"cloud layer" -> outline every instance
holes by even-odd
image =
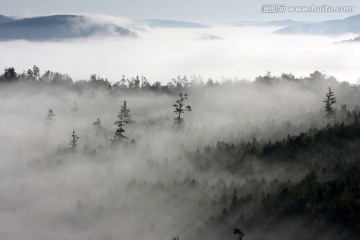
[[[69,74],[76,80],[81,79],[88,79],[90,75],[94,73],[108,78],[112,81],[118,81],[124,73],[127,76],[146,75],[151,82],[159,81],[166,82],[179,75],[201,75],[204,79],[211,78],[218,80],[225,78],[243,78],[251,80],[269,70],[276,76],[284,72],[290,72],[298,76],[303,76],[315,70],[325,71],[327,75],[333,75],[337,78],[344,81],[356,82],[360,75],[359,70],[360,56],[353,53],[360,50],[360,44],[332,44],[335,42],[352,37],[351,35],[333,37],[319,36],[287,36],[279,35],[272,33],[277,28],[265,28],[245,27],[239,28],[222,25],[216,25],[210,28],[198,29],[187,29],[149,28],[145,26],[136,26],[139,39],[103,38],[93,38],[69,41],[53,42],[43,42],[11,41],[0,43],[0,50],[2,54],[0,61],[0,68],[12,66],[19,70],[30,68],[35,64],[43,70],[51,70]],[[100,21],[105,20],[104,16]]]

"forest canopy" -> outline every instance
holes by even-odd
[[[10,194],[0,197],[1,202],[6,202],[0,211],[5,220],[15,219],[18,223],[12,230],[20,232],[27,228],[44,229],[46,235],[59,237],[66,228],[68,236],[84,238],[90,234],[98,239],[117,239],[118,235],[130,239],[183,239],[282,239],[346,239],[360,238],[360,157],[360,85],[339,81],[317,70],[305,77],[297,77],[288,72],[276,77],[269,72],[252,80],[205,80],[198,76],[178,76],[167,83],[153,82],[143,76],[125,77],[110,80],[92,74],[87,80],[74,80],[66,74],[48,71],[43,72],[35,66],[19,74],[13,67],[6,68],[0,76],[0,110],[2,114],[0,134],[4,137],[0,149],[3,153],[3,180],[0,189]],[[32,211],[37,211],[40,221],[31,221]],[[9,233],[5,228],[0,230]]]

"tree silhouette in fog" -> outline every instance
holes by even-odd
[[[54,123],[55,119],[56,114],[52,111],[54,110],[50,109],[49,110],[46,116],[45,117],[45,122],[46,126],[53,126],[53,121]]]
[[[118,119],[115,123],[117,126],[114,137],[112,140],[113,143],[117,143],[122,142],[126,139],[128,139],[124,134],[125,130],[124,128],[125,124],[133,123],[133,121],[131,118],[130,114],[130,110],[131,109],[127,108],[127,103],[125,100],[124,103],[121,107],[121,108],[117,117]]]
[[[122,106],[120,111],[123,117],[124,123],[126,124],[130,124],[134,122],[131,118],[130,114],[130,110],[127,106],[127,102],[125,100],[123,105],[124,106]]]
[[[74,149],[77,147],[77,141],[79,138],[76,134],[74,129],[71,136],[71,140],[69,144],[73,150]]]
[[[237,240],[242,240],[245,235],[239,228],[235,228],[233,231],[233,233],[236,237]]]
[[[192,111],[191,106],[189,105],[185,106],[185,105],[184,101],[188,99],[187,94],[185,94],[179,93],[179,97],[180,97],[173,106],[175,108],[174,112],[177,116],[175,119],[175,120],[174,124],[178,126],[177,127],[179,130],[183,125],[184,119],[180,116],[186,111]]]
[[[335,116],[335,110],[332,105],[336,103],[336,98],[330,87],[329,86],[329,90],[323,102],[325,103],[324,110],[325,108],[325,116],[328,120],[329,119]]]
[[[1,77],[0,75],[0,80],[3,82],[11,82],[17,79],[18,77],[18,75],[13,67],[9,67],[11,68],[5,68],[4,73]]]
[[[94,122],[93,121],[93,126],[96,132],[96,135],[100,135],[104,133],[105,130],[101,123],[101,122],[100,118],[96,118],[98,119]]]
[[[34,79],[37,80],[40,78],[40,68],[35,65],[34,64],[33,69]]]

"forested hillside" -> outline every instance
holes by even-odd
[[[144,76],[125,77],[110,80],[94,75],[88,79],[75,81],[68,75],[50,71],[43,72],[35,66],[19,74],[13,67],[6,68],[0,76],[0,110],[2,114],[0,133],[3,139],[0,149],[2,153],[0,194],[0,216],[4,221],[17,222],[10,230],[0,226],[1,233],[16,239],[22,231],[33,229],[41,230],[48,239],[87,237],[99,239],[175,239],[356,239],[360,238],[360,110],[358,106],[360,99],[360,86],[337,81],[335,77],[316,71],[305,77],[296,77],[290,73],[275,77],[269,72],[250,81],[244,81],[203,79],[199,76],[174,78],[166,84],[149,80]],[[38,217],[37,222],[31,219],[35,211]],[[30,233],[30,238],[38,235]]]

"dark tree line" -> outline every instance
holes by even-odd
[[[334,77],[328,77],[324,74],[318,71],[311,73],[309,77],[296,77],[290,73],[283,73],[280,77],[272,76],[269,71],[263,76],[259,76],[253,82],[228,79],[224,79],[220,82],[209,79],[205,81],[199,76],[192,76],[189,78],[185,76],[174,78],[165,85],[157,81],[152,83],[144,76],[137,76],[128,78],[123,75],[120,80],[112,79],[110,82],[107,78],[103,78],[94,74],[87,80],[82,80],[74,81],[69,75],[50,71],[48,70],[42,73],[38,66],[32,66],[34,67],[20,74],[12,67],[5,68],[4,73],[0,75],[0,83],[12,83],[21,82],[44,85],[53,85],[62,86],[75,91],[81,91],[87,89],[100,89],[107,91],[111,94],[115,94],[127,91],[144,91],[161,92],[175,94],[189,90],[204,87],[209,88],[219,86],[256,84],[257,85],[272,86],[286,83],[297,84],[307,88],[313,88],[319,85],[324,85],[329,83],[333,84],[338,83]]]
[[[74,84],[72,78],[66,74],[62,74],[57,72],[47,71],[46,71],[41,75],[39,67],[38,67],[34,65],[32,69],[28,69],[27,71],[23,71],[22,73],[18,74],[14,68],[14,67],[5,68],[4,72],[0,77],[0,83],[8,83],[25,82],[29,82],[43,84],[65,85]]]

